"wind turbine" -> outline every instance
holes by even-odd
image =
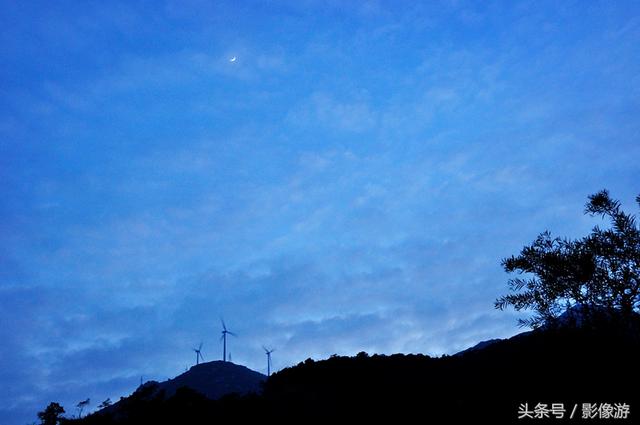
[[[271,350],[268,349],[264,346],[262,346],[267,356],[267,364],[268,368],[267,373],[268,371],[267,376],[270,376],[271,362],[271,353],[275,351],[275,349],[271,349]]]
[[[223,342],[223,361],[225,362],[227,361],[226,350],[226,338],[227,334],[238,337],[237,336],[237,335],[231,331],[227,330],[226,325],[223,319],[221,318],[222,327],[223,327],[221,339]]]
[[[198,365],[200,360],[204,361],[204,358],[201,352],[202,347],[203,343],[201,342],[198,348],[193,348],[193,350],[196,354],[196,365]]]

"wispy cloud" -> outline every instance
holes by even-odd
[[[290,112],[287,118],[289,122],[295,126],[327,128],[333,130],[359,133],[375,129],[378,120],[376,115],[366,101],[352,99],[344,101],[338,101],[328,94],[319,92],[313,94],[299,105],[294,107]]]
[[[504,291],[506,278],[498,263],[547,228],[559,235],[579,236],[595,223],[580,214],[587,195],[606,186],[628,206],[637,194],[638,74],[637,11],[615,4],[581,8],[517,5],[423,4],[292,2],[269,8],[195,1],[167,2],[151,11],[135,2],[112,6],[8,5],[2,18],[2,103],[0,107],[0,193],[0,356],[6,366],[0,372],[0,417],[4,423],[25,423],[52,399],[71,407],[81,399],[114,399],[133,390],[141,379],[166,379],[193,362],[191,347],[203,340],[206,359],[219,358],[219,315],[240,335],[230,343],[234,360],[259,370],[265,366],[261,344],[277,347],[274,364],[278,369],[306,359],[361,351],[451,353],[482,340],[517,333],[513,314],[493,312],[492,301]]]

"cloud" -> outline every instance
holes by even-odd
[[[240,336],[229,341],[234,360],[261,371],[266,367],[262,344],[276,347],[273,359],[276,370],[306,359],[361,351],[451,353],[482,340],[516,333],[515,314],[493,311],[492,302],[507,286],[498,260],[515,252],[545,229],[571,237],[583,235],[596,222],[580,215],[587,195],[605,186],[628,207],[634,205],[638,172],[637,25],[610,6],[609,21],[596,9],[571,10],[518,7],[479,11],[466,5],[393,7],[374,2],[349,5],[297,2],[267,9],[197,1],[187,6],[170,2],[149,12],[132,6],[70,10],[60,4],[55,10],[7,9],[3,47],[2,172],[0,216],[0,356],[7,366],[0,373],[2,422],[24,423],[53,399],[70,406],[89,396],[93,401],[128,394],[144,379],[166,379],[193,362],[192,347],[202,341],[206,359],[220,358],[219,316]]]
[[[365,101],[338,101],[329,95],[321,92],[317,92],[312,94],[308,99],[304,101],[289,112],[287,120],[294,125],[305,127],[315,127],[326,128],[333,130],[360,133],[374,129],[377,123],[378,119],[375,113]]]

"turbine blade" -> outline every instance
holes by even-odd
[[[227,333],[233,336],[237,337],[238,336],[234,333],[230,331],[227,331]]]
[[[225,331],[227,330],[226,325],[223,318],[222,317],[220,318],[223,329]]]
[[[198,350],[201,350],[203,345],[203,342],[201,342],[199,346]]]

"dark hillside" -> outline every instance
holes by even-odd
[[[373,418],[382,415],[417,417],[451,423],[461,420],[476,421],[480,419],[504,422],[517,421],[519,403],[528,403],[531,409],[538,403],[564,403],[567,418],[576,402],[581,415],[582,403],[626,403],[637,407],[637,396],[632,396],[630,388],[640,377],[637,360],[640,356],[640,346],[637,337],[608,328],[596,330],[571,330],[567,328],[526,333],[456,356],[435,359],[420,355],[368,356],[362,355],[352,358],[334,358],[319,362],[309,361],[275,375],[268,381],[264,397],[280,411],[293,412],[300,418],[324,417],[329,420],[338,419],[345,411],[354,416]]]
[[[422,355],[395,355],[387,356],[360,354],[354,357],[334,357],[321,361],[308,360],[271,376],[266,383],[262,395],[227,397],[214,402],[185,389],[167,400],[144,401],[145,407],[137,410],[137,418],[157,423],[214,423],[224,418],[239,420],[279,420],[288,422],[311,423],[321,420],[330,423],[351,420],[373,420],[390,416],[403,423],[417,417],[421,423],[475,423],[482,420],[488,423],[541,423],[542,419],[518,419],[519,405],[526,402],[531,411],[540,402],[550,407],[554,403],[563,403],[564,419],[556,419],[550,414],[550,422],[568,421],[574,407],[572,423],[581,423],[583,403],[611,404],[626,403],[631,408],[628,419],[618,423],[633,423],[638,405],[637,391],[632,391],[639,378],[640,342],[637,323],[617,324],[609,323],[587,329],[564,326],[525,333],[452,356],[433,358]],[[86,418],[85,423],[114,423],[103,417],[99,419]],[[596,419],[588,419],[584,423],[595,423]]]

